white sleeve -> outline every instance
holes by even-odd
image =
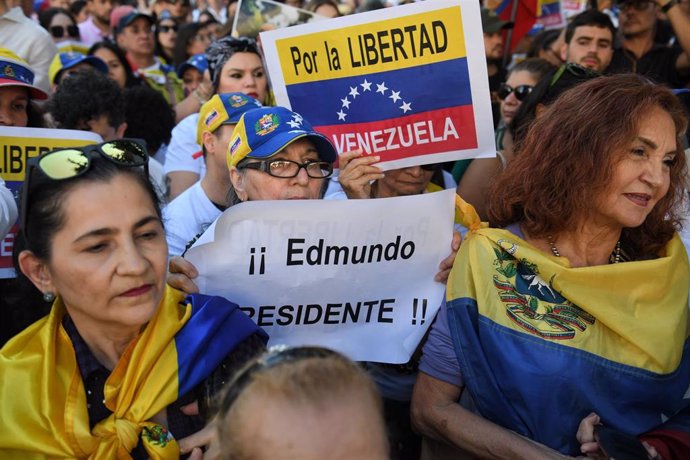
[[[36,41],[29,51],[30,55],[27,61],[33,70],[35,75],[34,84],[50,94],[49,71],[50,64],[57,53],[57,48],[52,38],[49,34],[45,33],[40,36],[39,40]]]
[[[184,119],[173,128],[171,140],[166,152],[164,164],[164,170],[166,174],[175,171],[187,171],[196,173],[201,175],[202,166],[204,161],[201,155],[194,159],[194,154],[201,151],[201,147],[196,143],[196,133],[198,114],[192,114]]]
[[[4,237],[18,218],[17,206],[12,192],[6,187],[4,181],[0,177],[0,239],[4,238]]]

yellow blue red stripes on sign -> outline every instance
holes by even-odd
[[[366,24],[355,25],[339,30],[336,35],[330,30],[303,36],[277,40],[276,45],[284,79],[286,85],[325,80],[347,76],[366,75],[375,72],[382,72],[466,57],[465,43],[460,7],[453,7]]]

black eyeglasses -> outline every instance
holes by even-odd
[[[237,169],[254,169],[262,171],[274,177],[283,178],[293,178],[297,176],[302,168],[306,171],[307,175],[312,178],[322,179],[330,177],[333,171],[333,167],[332,163],[323,161],[308,161],[301,164],[290,160],[274,159],[272,160],[264,160],[257,162],[252,162],[238,165]]]
[[[141,141],[133,139],[120,139],[93,145],[55,150],[31,159],[27,162],[26,176],[23,184],[22,195],[21,226],[25,236],[27,235],[27,224],[30,183],[34,169],[38,169],[47,177],[52,180],[65,180],[80,176],[88,170],[91,164],[91,160],[94,156],[98,155],[122,167],[143,167],[148,178],[148,155],[146,149]]]
[[[552,78],[549,87],[553,87],[560,79],[564,74],[566,72],[567,72],[579,79],[588,79],[597,77],[601,75],[601,74],[593,70],[574,63],[566,63],[558,68],[558,69]]]
[[[340,354],[329,349],[317,347],[298,347],[294,348],[274,347],[268,351],[254,362],[237,373],[223,397],[220,407],[220,413],[226,414],[243,391],[251,382],[254,375],[260,372],[268,370],[282,364],[296,362],[301,360],[314,358],[321,359],[337,357],[342,359]]]
[[[655,3],[648,0],[633,0],[629,1],[625,1],[618,4],[621,11],[628,8],[632,8],[638,11],[643,11],[647,9],[651,5],[649,4]]]
[[[519,85],[514,88],[510,86],[503,82],[498,89],[497,95],[500,100],[505,100],[510,94],[514,92],[515,96],[518,101],[522,101],[526,99],[533,89],[533,85]]]
[[[171,31],[176,32],[178,31],[178,26],[176,25],[161,25],[157,28],[160,33],[167,33]]]
[[[51,26],[50,29],[51,35],[55,38],[62,38],[63,36],[67,36],[73,38],[79,38],[80,35],[78,27],[75,25],[61,26],[55,25],[57,26]]]

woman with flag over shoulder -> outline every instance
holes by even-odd
[[[688,125],[679,102],[670,91],[632,74],[593,79],[566,92],[534,123],[510,167],[494,182],[489,200],[490,229],[469,210],[465,217],[470,231],[457,256],[449,278],[446,307],[441,309],[426,345],[413,398],[413,422],[427,439],[427,457],[442,458],[453,449],[480,458],[566,458],[585,454],[621,458],[685,459],[690,451],[690,399],[686,399],[690,378],[688,291],[690,276],[686,254],[677,232],[685,185],[686,161],[678,139]],[[621,456],[618,448],[637,449],[641,456]]]
[[[263,350],[267,336],[234,304],[218,297],[184,294],[165,285],[167,248],[157,195],[148,178],[148,155],[138,141],[124,139],[78,148],[63,148],[35,158],[29,161],[24,185],[20,218],[24,249],[18,254],[18,268],[52,305],[49,314],[9,341],[0,351],[0,458],[129,458],[174,459],[193,450],[192,458],[201,458],[205,420],[195,414],[197,404],[203,408],[215,404],[211,392],[225,383],[221,380]]]

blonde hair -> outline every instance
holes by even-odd
[[[246,420],[256,414],[252,402],[257,400],[286,401],[293,405],[319,409],[330,406],[339,401],[351,400],[353,396],[366,407],[372,407],[384,433],[383,409],[381,399],[374,384],[364,370],[343,356],[331,351],[329,356],[307,357],[281,362],[261,368],[261,358],[238,375],[228,388],[217,423],[220,446],[223,460],[249,460],[251,445],[245,442],[241,432]],[[239,392],[233,392],[233,386],[241,385]],[[242,384],[248,374],[250,374],[248,383]]]

